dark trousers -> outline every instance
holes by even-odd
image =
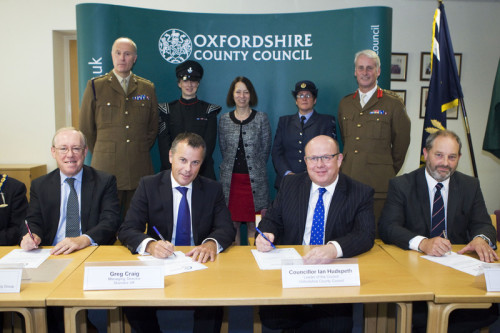
[[[132,328],[138,333],[160,333],[161,331],[158,322],[157,313],[158,307],[124,307],[123,310]],[[194,307],[194,322],[193,331],[194,333],[213,332],[219,333],[222,325],[223,309],[222,307]],[[160,308],[163,309],[169,309],[167,308]]]
[[[498,305],[494,304],[488,309],[460,309],[452,311],[449,318],[448,332],[453,333],[470,333],[477,329],[489,326],[497,320],[499,315],[498,310]],[[426,333],[428,308],[426,302],[413,302],[412,332],[417,333]]]
[[[353,312],[351,304],[320,304],[318,305],[298,305],[276,306],[260,306],[260,316],[262,324],[269,329],[275,329],[292,330],[295,332],[352,332],[353,322],[352,316]]]

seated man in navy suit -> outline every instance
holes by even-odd
[[[217,254],[230,246],[234,240],[235,232],[229,211],[226,205],[221,184],[213,180],[198,175],[206,152],[206,145],[202,137],[194,133],[181,133],[174,140],[170,149],[169,158],[172,169],[163,171],[155,175],[142,178],[133,198],[125,219],[119,231],[119,240],[133,253],[150,254],[158,258],[168,258],[175,250],[175,245],[196,246],[186,254],[199,262],[214,261]],[[132,307],[123,309],[133,329],[137,332],[161,332],[158,323],[156,313],[157,308],[141,308]],[[194,332],[219,332],[222,324],[222,307],[196,307],[194,314]],[[161,240],[153,227],[164,237],[165,241]],[[147,233],[144,233],[147,224]]]
[[[372,248],[375,236],[375,224],[373,208],[373,189],[338,172],[344,156],[339,153],[338,143],[330,136],[319,135],[310,140],[305,148],[305,157],[307,172],[288,176],[284,178],[277,196],[259,226],[264,235],[273,243],[283,245],[321,245],[314,248],[305,255],[304,259],[329,259],[351,257],[364,253]],[[260,315],[263,324],[272,329],[289,329],[301,332],[352,332],[352,306],[344,304],[330,304],[332,305],[292,306],[271,306],[261,307]],[[258,234],[256,238],[257,250],[266,252],[272,250],[271,243]]]
[[[51,149],[52,156],[56,159],[58,168],[46,175],[32,181],[30,193],[30,201],[26,220],[32,233],[33,239],[24,224],[21,227],[23,237],[20,246],[26,250],[31,250],[40,246],[55,246],[51,251],[52,255],[67,254],[91,245],[112,245],[115,241],[120,221],[116,182],[116,177],[94,169],[83,164],[88,150],[84,134],[71,127],[59,129],[54,136]]]
[[[423,152],[426,163],[425,167],[390,180],[388,194],[379,223],[380,236],[385,243],[394,244],[403,249],[419,251],[428,255],[441,256],[450,251],[452,244],[466,244],[458,253],[473,251],[477,253],[480,260],[487,262],[498,260],[498,256],[493,250],[496,246],[496,233],[487,210],[479,184],[479,180],[456,171],[461,154],[461,140],[453,131],[443,130],[429,135]],[[490,310],[454,310],[450,317],[449,332],[469,332],[491,324],[496,318],[498,306],[494,305]],[[414,331],[424,332],[426,327],[426,304],[418,301],[414,306]]]

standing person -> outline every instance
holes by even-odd
[[[441,256],[450,251],[452,244],[467,244],[457,253],[476,252],[480,260],[491,263],[499,259],[494,250],[496,246],[496,233],[488,214],[478,179],[466,175],[456,171],[461,155],[461,140],[453,131],[443,130],[428,135],[423,153],[425,160],[425,168],[421,168],[390,180],[387,198],[379,223],[380,236],[385,243],[394,244],[403,249],[419,251],[428,255]],[[469,332],[488,326],[496,320],[498,315],[498,307],[496,303],[488,310],[455,310],[450,314],[449,332]],[[427,311],[425,302],[415,302],[413,309],[414,313],[413,332],[425,332]]]
[[[221,184],[215,181],[198,175],[206,150],[205,142],[199,135],[192,133],[180,133],[172,144],[169,155],[172,168],[152,176],[145,177],[141,180],[130,209],[119,231],[119,240],[133,253],[150,254],[157,258],[168,258],[175,250],[175,246],[190,245],[195,247],[186,254],[199,262],[214,261],[219,253],[229,247],[234,240],[235,234],[229,211],[225,203]],[[156,313],[157,307],[125,307],[124,311],[132,327],[136,332],[159,333],[160,329]],[[222,321],[222,307],[195,307],[193,332],[220,332]],[[160,240],[154,229],[155,227],[166,240]]]
[[[269,202],[268,181],[266,164],[271,150],[271,130],[267,114],[252,109],[258,102],[258,98],[252,83],[248,78],[240,76],[234,79],[229,89],[226,101],[228,106],[235,107],[235,110],[222,115],[219,122],[219,144],[223,159],[220,166],[220,181],[223,186],[224,194],[237,232],[236,237],[236,244],[240,246],[240,224],[246,223],[248,235],[255,235],[255,214],[266,208]]]
[[[0,246],[9,246],[18,244],[20,236],[19,233],[25,218],[28,206],[28,202],[26,196],[26,186],[21,182],[5,174],[0,174]]]
[[[280,117],[273,144],[272,151],[272,160],[277,174],[276,176],[275,187],[279,189],[283,177],[289,174],[300,173],[306,171],[306,165],[304,159],[305,146],[309,140],[318,135],[328,135],[336,140],[336,123],[335,118],[331,115],[318,114],[314,109],[317,99],[318,90],[313,82],[309,81],[299,81],[292,92],[298,109],[298,113]]]
[[[124,216],[141,177],[154,173],[149,151],[155,142],[158,131],[157,99],[153,83],[132,73],[131,70],[137,59],[137,46],[130,38],[121,37],[114,42],[111,53],[114,67],[112,71],[102,76],[89,80],[83,96],[80,114],[80,128],[87,138],[89,149],[93,155],[91,164],[94,168],[107,172],[116,176],[122,216]]]
[[[169,151],[174,140],[178,134],[186,132],[195,133],[201,136],[204,140],[206,144],[206,155],[200,170],[200,175],[216,180],[212,156],[215,148],[217,136],[217,115],[221,110],[220,106],[202,101],[197,98],[197,91],[204,72],[203,68],[198,62],[189,60],[176,67],[177,84],[181,91],[181,97],[177,100],[168,103],[160,103],[159,108],[159,116],[160,120],[158,140],[162,170],[170,169],[171,165],[169,161]]]
[[[374,188],[374,209],[376,221],[378,221],[387,195],[388,181],[397,174],[403,165],[410,140],[410,121],[404,105],[399,97],[387,90],[383,90],[377,86],[377,79],[380,74],[380,60],[377,54],[371,50],[364,50],[356,53],[354,62],[355,66],[354,74],[358,83],[358,90],[342,99],[338,109],[338,116],[341,135],[344,146],[343,151],[345,156],[341,171],[349,176]]]

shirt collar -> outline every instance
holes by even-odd
[[[314,193],[318,188],[322,187],[326,189],[328,193],[332,194],[334,191],[338,182],[339,176],[338,174],[334,182],[331,184],[327,186],[320,186],[312,182],[312,193]]]
[[[376,91],[378,87],[376,84],[374,88],[373,88],[369,91],[365,93],[364,93],[367,97],[368,98],[364,101],[368,102]],[[358,89],[358,93],[361,97],[362,92]]]
[[[438,181],[436,180],[429,174],[427,169],[425,167],[425,176],[427,181],[428,187],[430,190],[434,189]],[[445,180],[440,182],[443,186],[442,190],[448,191],[446,190],[450,187],[449,186],[450,177]]]
[[[305,118],[305,122],[307,122],[313,114],[315,112],[314,110],[312,111],[307,114],[303,115],[299,112],[298,113],[299,120],[301,120],[301,117],[304,116],[305,116],[306,120]]]
[[[68,178],[75,178],[77,182],[78,182],[82,183],[83,171],[83,167],[77,174],[71,177],[69,177],[62,173],[62,171],[60,171],[60,179],[62,185],[66,180]]]
[[[173,189],[180,186],[183,187],[187,187],[187,188],[192,190],[192,182],[187,185],[183,186],[179,184],[178,183],[173,176],[172,171],[171,173],[171,179],[172,187]]]
[[[113,72],[119,83],[121,83],[122,80],[125,79],[128,86],[131,77],[132,75],[132,70],[130,73],[126,78],[124,78],[117,74],[113,68]]]

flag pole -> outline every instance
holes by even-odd
[[[473,149],[472,141],[471,137],[469,124],[467,115],[463,98],[460,98],[460,104],[462,109],[462,113],[464,120],[468,143],[470,154],[473,169],[474,177],[478,179],[478,174],[476,164],[475,157]]]

